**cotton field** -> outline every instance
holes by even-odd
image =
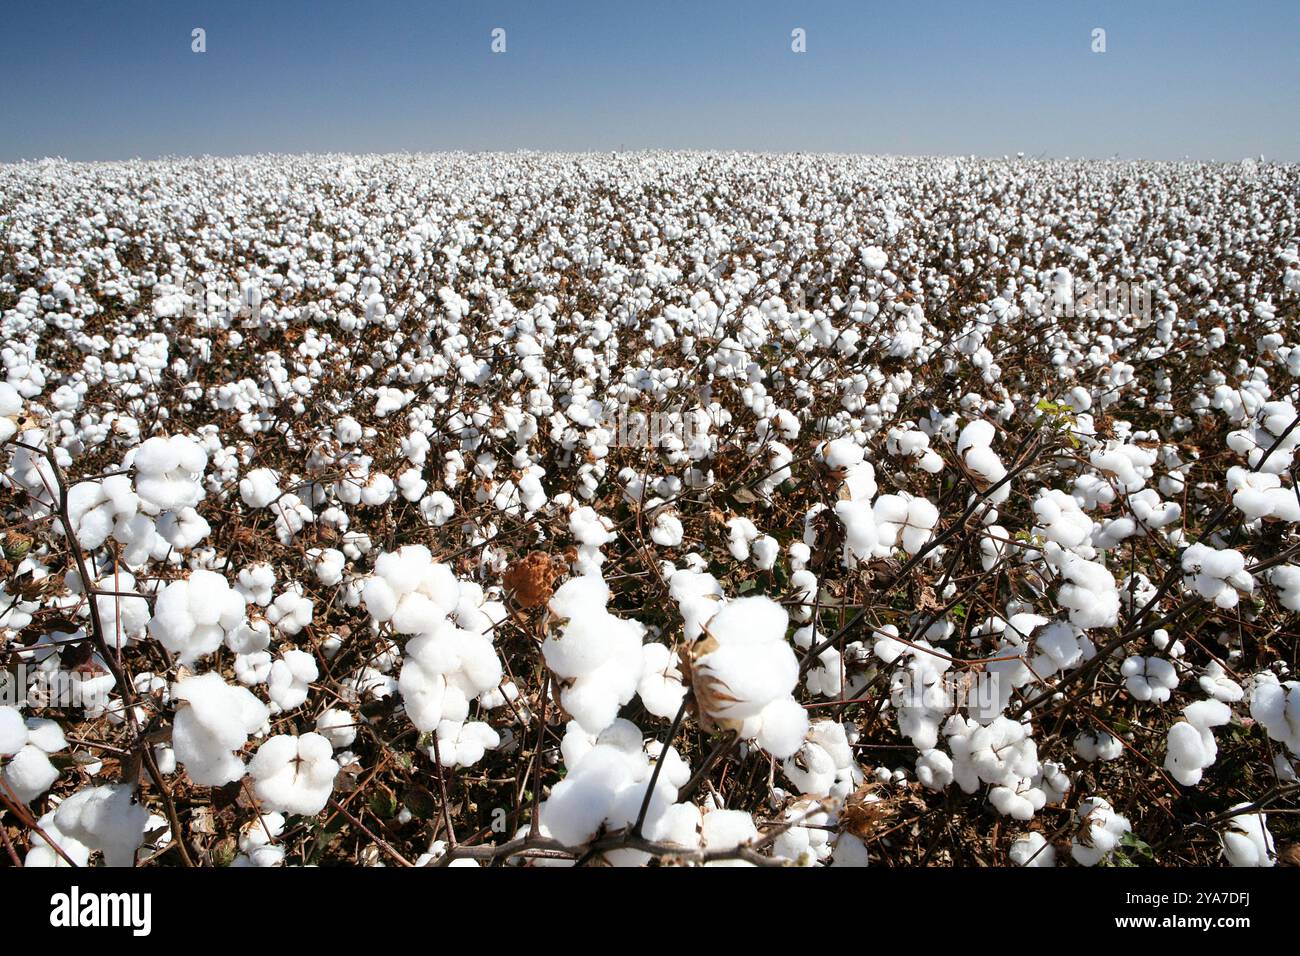
[[[0,860],[30,866],[1271,866],[1300,859],[1300,680],[1296,675],[1300,617],[1300,168],[1289,166],[664,153],[268,157],[90,164],[49,161],[0,166],[0,658]]]

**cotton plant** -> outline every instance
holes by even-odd
[[[1172,726],[1169,732],[1164,767],[1177,782],[1185,786],[1195,786],[1201,782],[1205,770],[1212,766],[1217,758],[1218,748],[1212,729],[1227,724],[1233,715],[1229,706],[1221,701],[1211,699],[1192,703],[1183,709],[1183,719]]]
[[[1244,803],[1231,807],[1230,812],[1239,811],[1228,818],[1220,834],[1220,839],[1224,858],[1232,867],[1271,867],[1276,865],[1277,845],[1268,827],[1266,814],[1249,811],[1250,804]]]

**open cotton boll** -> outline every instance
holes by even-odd
[[[325,737],[316,733],[307,733],[297,737],[282,734],[270,737],[260,747],[248,764],[248,773],[253,782],[254,795],[268,808],[285,814],[309,816],[319,813],[329,800],[339,765],[333,758],[331,745]]]
[[[1276,844],[1268,828],[1266,814],[1245,812],[1230,817],[1220,836],[1224,856],[1230,865],[1236,867],[1273,867],[1276,863]],[[1240,810],[1249,807],[1249,802],[1235,805],[1231,810]]]
[[[0,723],[8,726],[0,728],[0,733],[9,739],[0,742],[0,757],[9,755],[0,773],[0,778],[20,802],[27,803],[46,793],[58,778],[59,772],[48,757],[66,748],[67,744],[61,727],[54,721],[41,718],[29,717],[15,725],[14,715],[19,714],[13,707],[0,708]]]
[[[172,740],[177,759],[197,786],[222,786],[242,778],[245,772],[244,763],[235,752],[243,748],[250,734],[260,731],[269,718],[269,708],[245,688],[228,685],[214,672],[180,680],[172,689],[172,698],[185,705],[178,707],[174,721]]]
[[[875,513],[869,501],[851,500],[840,500],[835,504],[834,513],[844,527],[845,537],[845,547],[851,557],[863,561],[882,554],[887,554],[892,545],[892,539],[882,544],[880,529],[877,526]],[[896,534],[896,525],[888,529]]]
[[[1008,858],[1014,865],[1024,867],[1054,867],[1056,863],[1056,852],[1054,847],[1046,841],[1042,834],[1035,831],[1030,831],[1015,839],[1008,850]]]
[[[277,471],[269,468],[258,468],[250,471],[239,481],[238,488],[242,501],[251,508],[265,508],[282,495],[279,486],[280,475]]]
[[[9,756],[16,753],[26,745],[28,738],[28,731],[21,713],[13,707],[5,705],[0,705],[0,756]]]
[[[70,868],[74,865],[80,867],[88,866],[92,850],[58,828],[55,822],[57,808],[48,812],[37,820],[37,828],[29,832],[29,850],[23,861],[23,866],[29,868]]]
[[[1126,659],[1121,666],[1121,674],[1125,679],[1125,686],[1129,694],[1136,700],[1162,704],[1169,699],[1173,690],[1178,686],[1179,678],[1176,668],[1170,662],[1160,658],[1134,655]]]
[[[728,530],[729,538],[728,548],[733,557],[741,561],[749,560],[750,554],[750,543],[758,537],[759,533],[753,522],[743,517],[736,517],[727,521],[726,526]]]
[[[419,635],[407,642],[397,685],[409,718],[420,731],[434,731],[445,720],[464,721],[468,714],[469,701],[496,688],[502,678],[502,665],[493,645],[485,635],[459,628],[445,618],[432,624],[429,632]]]
[[[255,563],[239,569],[235,587],[245,598],[248,603],[265,607],[271,603],[273,596],[273,589],[276,580],[274,570],[268,563]]]
[[[96,595],[95,599],[101,623],[110,646],[115,647],[124,646],[142,637],[151,618],[148,602],[143,596],[134,596],[137,586],[135,577],[128,571],[118,571],[99,578],[95,583],[95,588],[102,593]],[[81,591],[79,580],[73,590]]]
[[[1280,682],[1275,674],[1266,671],[1254,676],[1250,691],[1250,713],[1252,718],[1264,728],[1270,739],[1280,742],[1294,755],[1300,755],[1300,681]]]
[[[128,453],[124,466],[135,470],[135,489],[144,511],[153,514],[168,511],[176,511],[197,506],[204,494],[201,480],[208,460],[206,451],[194,439],[178,435],[169,438],[151,437]]]
[[[441,765],[451,768],[469,767],[481,760],[487,750],[497,748],[501,742],[500,735],[485,722],[475,721],[442,721],[436,731],[438,742],[437,751],[431,745],[427,750],[431,759],[441,759]]]
[[[341,551],[331,548],[313,548],[306,551],[307,566],[315,572],[318,582],[327,587],[331,587],[342,582],[346,559]]]
[[[150,818],[149,810],[134,801],[132,786],[125,784],[92,787],[77,792],[60,803],[53,817],[58,830],[88,848],[102,852],[105,865],[109,867],[130,867],[134,865],[137,851],[143,843],[145,830]]]
[[[355,741],[357,734],[357,721],[348,711],[338,708],[330,708],[320,714],[315,721],[315,731],[325,737],[334,749],[340,749],[348,747]]]
[[[448,565],[434,562],[428,549],[420,545],[407,545],[394,552],[383,552],[376,560],[374,573],[364,581],[362,598],[372,618],[379,623],[391,621],[393,629],[400,633],[412,634],[429,633],[455,610],[460,600],[461,585]]]
[[[1187,585],[1202,597],[1212,601],[1220,608],[1229,609],[1237,606],[1240,593],[1253,593],[1255,583],[1252,575],[1245,570],[1245,557],[1241,552],[1230,549],[1216,549],[1199,543],[1190,545],[1183,554],[1181,562]]]
[[[684,532],[682,523],[676,514],[666,511],[661,511],[656,517],[650,533],[652,541],[662,547],[677,547],[682,543]]]
[[[560,681],[560,696],[563,706],[588,732],[597,733],[614,721],[619,707],[629,702],[636,692],[643,672],[642,640],[646,629],[637,622],[616,617],[605,610],[610,590],[598,576],[588,575],[572,578],[556,590],[549,603],[550,611],[563,625],[552,629],[542,646],[543,658]]]
[[[655,716],[670,719],[676,715],[686,691],[679,662],[670,649],[664,644],[649,642],[642,646],[642,670],[637,691],[647,711]]]
[[[314,606],[312,599],[305,594],[300,584],[294,583],[271,603],[265,612],[266,620],[285,636],[295,636],[312,622]]]
[[[188,578],[171,582],[159,592],[148,627],[149,634],[171,653],[176,654],[181,665],[188,666],[219,648],[228,635],[243,623],[246,607],[244,597],[229,585],[225,578],[214,572],[200,569],[192,572]]]
[[[938,509],[927,499],[901,492],[897,494],[882,494],[877,498],[872,510],[882,547],[892,548],[901,545],[909,555],[915,555],[923,548],[933,535],[933,530],[938,521]]]
[[[296,708],[306,701],[310,688],[310,683],[320,675],[316,661],[312,654],[299,650],[287,650],[272,664],[267,680],[269,697],[272,703],[272,713],[278,713]]]
[[[1110,733],[1102,730],[1090,730],[1079,733],[1074,740],[1074,748],[1079,757],[1085,761],[1091,763],[1099,760],[1105,762],[1117,759],[1123,755],[1124,749],[1122,742]]]
[[[827,719],[813,723],[799,749],[782,763],[782,771],[802,795],[820,797],[833,796],[841,800],[858,788],[864,778],[861,769],[856,763],[845,726],[839,722]]]
[[[1215,699],[1229,704],[1241,701],[1245,695],[1245,690],[1241,685],[1228,676],[1222,665],[1217,661],[1212,660],[1206,666],[1198,680],[1199,685],[1203,692]]]
[[[1055,543],[1049,543],[1043,550],[1044,557],[1065,579],[1058,590],[1057,602],[1068,611],[1070,622],[1081,629],[1113,627],[1118,621],[1121,598],[1113,576],[1104,566],[1063,549]]]
[[[1076,811],[1076,820],[1079,825],[1079,833],[1071,840],[1071,855],[1074,860],[1084,866],[1094,866],[1110,855],[1119,844],[1122,837],[1131,830],[1130,821],[1125,817],[1115,812],[1108,802],[1100,797],[1090,797],[1081,802]]]

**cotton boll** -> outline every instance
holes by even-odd
[[[243,568],[238,571],[236,588],[245,598],[248,603],[265,607],[271,603],[275,581],[275,572],[269,564],[261,563],[254,563]]]
[[[145,830],[150,818],[148,810],[134,801],[132,785],[120,784],[100,786],[81,790],[64,800],[55,812],[54,821],[59,831],[86,847],[102,852],[107,867],[129,867],[134,865],[136,852],[143,843]]]
[[[218,649],[229,634],[243,623],[246,606],[243,596],[231,587],[221,575],[207,570],[196,570],[186,579],[171,582],[159,592],[148,627],[150,636],[157,640],[170,652],[176,654],[180,664],[187,666]]]
[[[315,722],[315,728],[317,732],[326,738],[334,749],[342,749],[350,746],[355,740],[357,735],[356,720],[348,711],[337,708],[330,708],[319,715]]]
[[[313,602],[303,591],[301,585],[295,584],[279,595],[266,610],[266,619],[281,633],[287,636],[296,635],[311,623],[313,616]]]
[[[327,587],[332,587],[342,582],[346,559],[342,552],[332,548],[314,548],[307,551],[307,566],[315,572],[318,582]]]
[[[648,642],[642,647],[642,670],[637,692],[648,712],[655,716],[671,720],[676,714],[686,693],[680,666],[669,648],[661,643]]]
[[[1293,754],[1300,754],[1300,682],[1292,681],[1280,682],[1274,674],[1266,671],[1254,676],[1250,690],[1250,716],[1263,727],[1270,738],[1283,744]]]
[[[26,745],[28,738],[28,731],[20,712],[13,707],[0,705],[0,756],[8,756],[16,753]]]
[[[152,514],[196,507],[203,496],[202,477],[207,465],[207,454],[199,444],[189,437],[177,435],[169,438],[151,437],[131,452],[125,464],[135,470],[135,488],[143,509]]]
[[[928,789],[939,791],[943,790],[953,782],[954,777],[952,760],[948,755],[937,749],[931,748],[920,753],[915,766],[917,780]]]
[[[1042,867],[1054,867],[1056,863],[1056,850],[1039,832],[1029,831],[1016,839],[1011,845],[1008,852],[1009,859],[1015,866]]]
[[[253,782],[254,793],[267,808],[287,814],[310,816],[319,813],[328,802],[339,767],[333,757],[330,742],[320,734],[308,733],[298,737],[278,735],[267,738],[249,763],[248,772]]]
[[[1276,863],[1276,845],[1267,825],[1267,818],[1264,813],[1238,813],[1229,819],[1220,837],[1225,858],[1232,867],[1273,867]],[[1234,805],[1233,810],[1245,810],[1249,803]]]
[[[1127,818],[1115,812],[1108,802],[1099,797],[1090,797],[1081,802],[1076,811],[1076,819],[1081,827],[1079,833],[1071,841],[1071,854],[1074,860],[1084,866],[1093,866],[1109,856],[1119,844],[1121,838],[1132,829]]]
[[[179,681],[173,688],[171,697],[185,706],[177,706],[172,738],[177,759],[185,768],[192,781],[199,786],[221,786],[244,777],[244,763],[235,752],[243,748],[249,735],[261,729],[269,717],[269,709],[246,689],[227,685],[218,674],[209,673]]]
[[[1229,677],[1221,664],[1217,661],[1210,661],[1198,679],[1198,684],[1203,692],[1215,699],[1229,704],[1241,701],[1245,695],[1245,689],[1238,683]]]
[[[1085,761],[1090,763],[1099,760],[1104,762],[1115,760],[1122,756],[1124,751],[1122,742],[1107,731],[1082,731],[1074,740],[1074,750]]]
[[[1131,656],[1125,660],[1121,667],[1121,674],[1125,679],[1125,686],[1131,696],[1136,700],[1156,703],[1167,701],[1179,682],[1178,673],[1171,663],[1162,659],[1153,657]]]
[[[272,665],[267,679],[268,693],[272,703],[272,713],[278,713],[296,708],[305,702],[310,689],[310,683],[318,678],[319,673],[315,658],[309,653],[299,650],[288,650]]]
[[[783,760],[798,750],[808,729],[809,723],[806,710],[791,697],[775,699],[760,711],[761,724],[757,737],[757,744],[778,760]]]
[[[1229,549],[1218,550],[1199,543],[1190,546],[1184,551],[1181,562],[1187,584],[1202,597],[1212,601],[1220,608],[1229,609],[1237,606],[1240,593],[1253,593],[1255,581],[1252,575],[1245,570],[1245,557],[1241,552]]]
[[[50,762],[48,752],[32,743],[23,747],[9,759],[0,772],[0,779],[20,802],[27,803],[46,793],[59,777],[59,770]]]
[[[727,851],[758,841],[758,832],[751,815],[745,811],[716,809],[703,815],[701,829],[701,842],[704,849],[710,851]]]
[[[442,721],[436,732],[439,745],[436,751],[431,745],[428,752],[431,759],[440,759],[443,766],[455,768],[472,766],[482,759],[487,750],[497,748],[501,742],[500,735],[486,723],[477,721],[462,722],[452,721]]]
[[[674,513],[664,511],[658,514],[651,529],[651,538],[654,542],[662,547],[678,547],[683,541],[683,526],[680,520]]]

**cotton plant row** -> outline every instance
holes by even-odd
[[[0,796],[28,865],[167,863],[274,866],[348,860],[398,865],[862,864],[944,862],[1113,865],[1149,851],[1157,861],[1273,865],[1296,837],[1281,814],[1300,786],[1300,685],[1294,677],[1300,596],[1300,322],[1295,168],[1265,164],[1245,183],[1231,166],[646,153],[632,155],[332,156],[84,165],[49,162],[0,167],[1,652],[25,685],[0,711]],[[1004,834],[976,856],[905,823],[939,806],[975,832]],[[205,832],[171,832],[188,804],[230,806]],[[323,822],[347,823],[345,846],[316,850],[307,836]],[[1076,286],[1121,285],[1142,297],[1070,300]],[[1153,789],[1171,800],[1177,828],[1149,812]]]

